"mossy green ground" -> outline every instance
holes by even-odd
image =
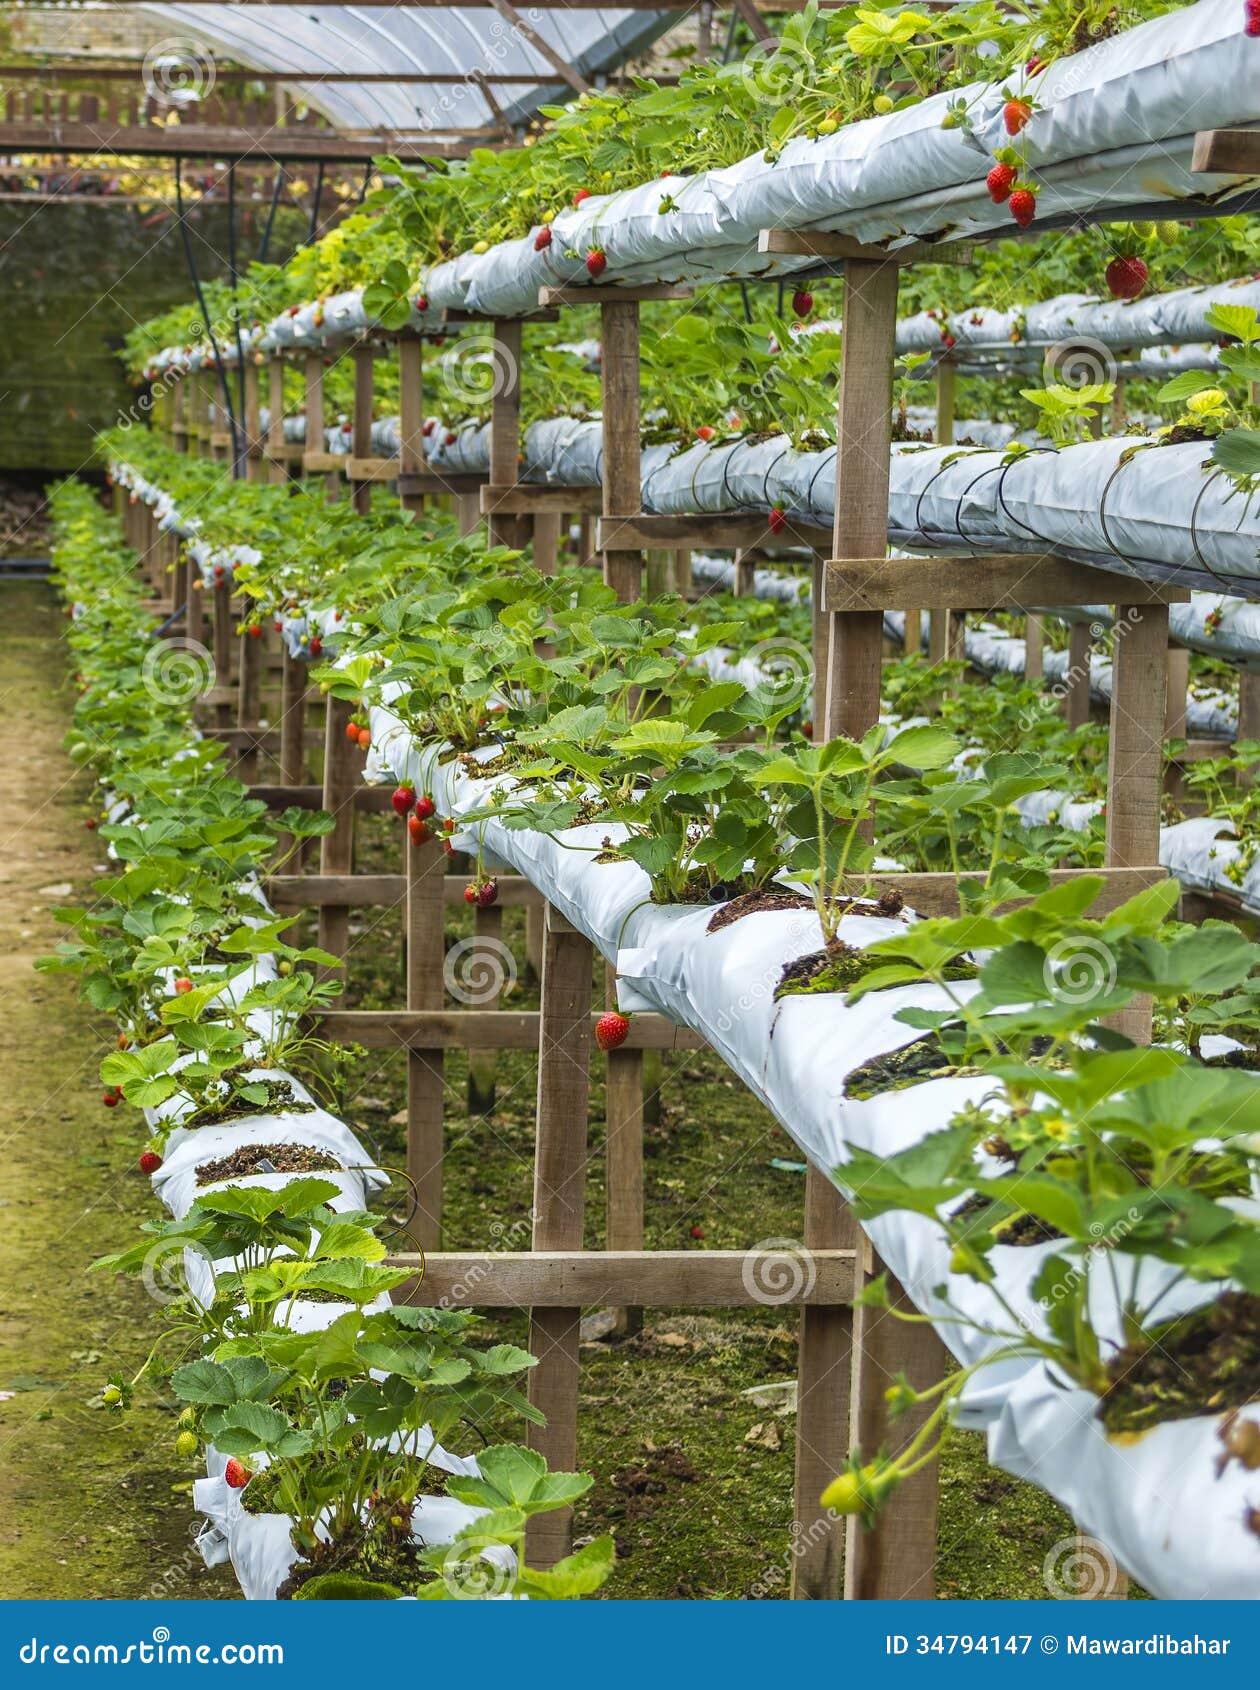
[[[122,1422],[87,1406],[108,1371],[137,1366],[156,1331],[153,1304],[141,1286],[85,1275],[90,1260],[130,1238],[154,1205],[134,1166],[141,1129],[134,1112],[102,1110],[95,1069],[112,1029],[76,1003],[71,982],[31,970],[58,937],[51,907],[84,896],[102,854],[83,825],[91,790],[59,751],[70,708],[60,647],[61,620],[47,589],[5,584],[0,690],[11,730],[0,748],[0,1116],[6,1171],[0,1232],[0,1391],[16,1392],[0,1404],[0,1597],[235,1596],[229,1570],[206,1571],[192,1545],[191,1471],[174,1458],[172,1408],[142,1403]],[[648,1312],[640,1335],[583,1344],[579,1458],[597,1482],[576,1516],[578,1536],[611,1529],[620,1553],[608,1596],[741,1599],[783,1593],[790,1568],[793,1418],[745,1394],[795,1374],[795,1318],[772,1309],[743,1313]],[[715,1058],[685,1053],[665,1059],[657,1118],[645,1129],[647,1241],[650,1248],[738,1248],[800,1233],[804,1175],[772,1164],[800,1160],[789,1140]],[[989,1470],[978,1437],[954,1435],[943,1462],[938,1587],[942,1597],[1043,1597],[1042,1561],[1071,1525],[1043,1495]],[[474,1117],[466,1109],[467,1059],[452,1053],[448,1065],[447,1247],[526,1248],[532,1171],[534,1062],[521,1054],[500,1057],[494,1110]],[[350,1066],[345,1115],[386,1163],[402,1160],[404,1080],[401,1058],[370,1052]],[[362,1007],[396,1007],[402,1000],[401,931],[394,911],[356,915],[347,1002]],[[602,1063],[593,1063],[587,1244],[602,1243]],[[383,816],[362,822],[360,867],[396,867],[403,830]],[[507,1002],[526,1008],[537,1000],[527,974]],[[521,951],[522,917],[506,912],[506,935]],[[523,1322],[504,1319],[486,1329],[524,1339]]]
[[[124,1420],[88,1406],[112,1369],[136,1370],[156,1335],[156,1305],[139,1284],[86,1273],[91,1260],[129,1240],[155,1207],[147,1182],[135,1170],[142,1129],[134,1111],[103,1109],[96,1069],[113,1029],[77,1003],[72,980],[34,972],[34,961],[62,938],[52,910],[86,897],[103,849],[83,823],[90,810],[90,782],[72,769],[59,748],[71,712],[59,612],[49,587],[4,581],[0,586],[0,708],[8,728],[0,743],[0,1141],[4,1172],[0,1202],[0,1598],[104,1598],[234,1596],[237,1588],[227,1569],[207,1571],[193,1543],[192,1468],[173,1457],[174,1411],[145,1402]]]

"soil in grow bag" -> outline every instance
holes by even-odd
[[[708,922],[706,930],[710,934],[718,932],[737,921],[757,912],[782,912],[813,908],[812,900],[802,894],[784,890],[774,886],[767,886],[743,893],[718,908]]]
[[[270,1171],[281,1173],[307,1173],[340,1170],[341,1164],[329,1153],[316,1147],[294,1143],[246,1145],[238,1148],[226,1156],[200,1164],[196,1169],[196,1184],[201,1186],[233,1178],[255,1175]],[[264,1169],[258,1165],[264,1161],[272,1163],[271,1169]]]
[[[960,1071],[950,1060],[935,1035],[929,1035],[890,1052],[875,1056],[852,1070],[845,1083],[844,1094],[847,1098],[864,1101],[876,1096],[903,1089],[927,1080],[952,1076]]]
[[[1238,1409],[1260,1398],[1260,1296],[1229,1290],[1212,1303],[1155,1328],[1146,1339],[1136,1341],[1119,1350],[1108,1362],[1109,1385],[1100,1402],[1098,1414],[1110,1433],[1140,1432],[1162,1422]]]
[[[312,1103],[298,1098],[287,1081],[270,1079],[249,1082],[264,1087],[267,1095],[263,1102],[252,1102],[243,1097],[234,1097],[222,1103],[217,1102],[202,1106],[180,1121],[180,1127],[191,1129],[217,1124],[234,1119],[269,1113],[300,1113],[313,1112],[316,1106]]]
[[[1030,1246],[1062,1239],[1064,1234],[1037,1216],[1024,1212],[1008,1214],[990,1229],[996,1241],[1000,1244],[1017,1247]],[[979,1193],[972,1193],[952,1211],[951,1219],[962,1220],[983,1215],[999,1207],[997,1200]]]
[[[893,960],[887,956],[872,955],[843,941],[836,941],[828,947],[792,960],[785,964],[774,994],[776,1000],[792,995],[846,992],[867,974],[888,965]],[[978,972],[974,965],[959,957],[945,967],[941,977],[947,981],[970,980],[976,978]]]

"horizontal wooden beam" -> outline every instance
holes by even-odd
[[[544,286],[539,289],[539,305],[544,308],[602,303],[639,303],[687,299],[693,296],[694,287],[690,285],[668,284],[621,285],[611,282],[603,284]]]
[[[283,785],[259,783],[250,785],[247,790],[251,798],[260,799],[271,808],[282,809],[289,807],[318,810],[323,807],[324,799],[323,788],[318,785]],[[392,809],[390,788],[365,784],[355,787],[353,794],[354,809],[361,813],[382,813]]]
[[[926,916],[957,916],[961,910],[959,880],[983,881],[983,873],[956,875],[950,871],[914,872],[879,871],[853,879],[841,889],[848,896],[876,896],[886,888],[895,887],[901,892],[908,908]],[[1100,876],[1104,883],[1098,897],[1095,913],[1104,913],[1115,908],[1139,892],[1168,878],[1167,872],[1160,864],[1147,867],[1065,869],[1049,870],[1050,885],[1055,886],[1086,874]]]
[[[397,489],[401,497],[456,495],[474,494],[488,482],[485,474],[461,472],[446,474],[439,471],[430,473],[416,472],[401,473],[397,478]]]
[[[346,462],[346,455],[304,449],[301,461],[304,474],[341,473]]]
[[[375,905],[391,907],[402,904],[406,891],[406,877],[401,874],[321,874],[272,876],[267,883],[267,897],[277,908],[286,910],[308,907],[365,907]],[[523,875],[499,875],[497,904],[502,907],[542,907],[542,893]],[[443,879],[443,900],[449,905],[463,905],[466,882],[458,875],[445,875]]]
[[[1245,128],[1201,130],[1195,134],[1190,171],[1194,173],[1252,176],[1260,176],[1260,130]]]
[[[781,549],[787,547],[802,547],[815,551],[830,552],[833,540],[832,529],[786,517],[778,531],[771,531],[767,515],[696,514],[683,516],[640,514],[629,516],[608,516],[597,524],[596,550],[624,551],[683,548],[711,548],[723,550]]]
[[[1142,580],[1047,554],[1025,553],[962,554],[919,558],[873,558],[827,561],[824,572],[823,609],[834,614],[871,612],[904,603],[919,609],[989,610],[1021,609],[1096,603],[1150,605],[1190,602],[1188,589]]]
[[[864,243],[844,234],[822,231],[803,231],[776,228],[760,230],[757,249],[761,254],[800,257],[826,263],[853,261],[905,264],[927,262],[960,264],[970,262],[971,250],[959,243],[950,244],[915,241],[899,246],[894,250]]]
[[[483,515],[588,512],[598,512],[602,507],[602,488],[598,486],[566,486],[518,484],[509,488],[484,483],[480,491],[480,510]]]
[[[384,133],[350,137],[330,128],[327,132],[268,126],[264,128],[190,124],[116,124],[67,120],[47,122],[29,121],[0,121],[0,151],[69,154],[231,159],[248,159],[251,163],[316,161],[369,163],[384,154],[406,160],[464,157],[477,142],[472,140],[415,138]]]
[[[539,1012],[467,1008],[453,1011],[366,1010],[330,1011],[316,1017],[324,1036],[341,1044],[356,1044],[369,1049],[412,1049],[471,1048],[490,1050],[534,1050],[538,1045]],[[622,1048],[632,1050],[689,1050],[705,1048],[700,1036],[655,1014],[637,1014],[631,1019],[629,1036]],[[591,1012],[592,1032],[602,1012]]]
[[[346,479],[366,483],[381,483],[397,479],[401,471],[401,462],[400,458],[358,457],[352,455],[344,459]]]
[[[515,1253],[470,1253],[400,1254],[386,1258],[387,1265],[415,1269],[415,1277],[393,1295],[396,1300],[426,1307],[498,1308],[627,1306],[653,1308],[687,1308],[841,1306],[851,1302],[856,1282],[853,1251],[799,1251],[753,1249],[746,1251],[539,1251]]]

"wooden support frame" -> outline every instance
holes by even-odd
[[[831,549],[832,531],[788,517],[772,529],[767,514],[728,514],[673,516],[637,512],[627,515],[604,514],[597,525],[595,548],[604,552],[623,550],[637,554],[650,549],[705,549],[750,551],[781,550],[791,546],[825,553]]]

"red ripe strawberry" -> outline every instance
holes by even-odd
[[[1019,226],[1025,228],[1032,224],[1036,211],[1036,195],[1028,188],[1019,188],[1010,194],[1008,204],[1012,216]]]
[[[477,890],[477,902],[480,907],[488,907],[496,904],[498,895],[497,880],[489,879],[480,883]]]
[[[407,824],[411,843],[417,847],[427,842],[433,837],[432,832],[426,822],[413,813],[408,817]]]
[[[798,317],[808,316],[812,310],[814,302],[812,293],[804,289],[795,291],[792,298],[792,307],[794,314]]]
[[[956,337],[949,333],[945,333],[942,337],[942,343],[946,350],[951,350],[956,344]]]
[[[215,564],[213,573],[216,581],[222,580],[224,575],[224,566],[221,564]]]
[[[1017,178],[1017,170],[1013,165],[1006,163],[997,163],[991,168],[986,177],[986,186],[993,203],[1004,203],[1009,197],[1013,186]]]
[[[1144,260],[1134,255],[1122,255],[1113,259],[1106,268],[1105,277],[1108,288],[1113,297],[1120,299],[1132,299],[1141,294],[1149,278],[1148,268]]]
[[[162,1157],[154,1151],[144,1151],[139,1158],[139,1166],[141,1173],[147,1176],[156,1172],[162,1165]]]
[[[690,1235],[693,1239],[702,1240],[705,1236],[705,1229],[702,1224],[696,1223],[691,1226],[690,1231]]]
[[[603,274],[607,266],[607,260],[604,250],[599,247],[594,247],[589,250],[585,262],[586,268],[591,278],[596,279]]]
[[[443,840],[443,852],[449,857],[455,856],[455,848],[450,838]]]
[[[474,882],[468,884],[464,889],[463,895],[464,901],[468,904],[472,905],[478,902],[478,885]]]
[[[780,507],[775,507],[769,512],[768,523],[770,531],[775,534],[781,533],[786,526],[786,512]]]
[[[193,981],[188,977],[184,976],[176,979],[173,984],[175,993],[179,995],[184,995],[190,992],[193,988]]]
[[[357,743],[360,730],[359,724],[352,721],[346,725],[346,736],[349,741]]]
[[[413,302],[413,307],[417,313],[423,313],[428,311],[430,302],[428,296],[422,293],[415,298]]]
[[[432,433],[435,426],[435,420],[431,418],[425,421],[422,427],[422,433],[426,438]]]
[[[283,622],[278,618],[276,618],[273,623],[274,631],[278,633],[283,632]]]
[[[93,831],[97,828],[98,824],[97,818],[93,817],[88,817],[85,821],[85,826],[89,831]]]
[[[363,727],[358,730],[357,739],[360,749],[367,751],[371,744],[371,734],[369,728]]]
[[[711,425],[701,425],[696,430],[697,438],[704,442],[708,442],[714,438],[716,431]]]
[[[322,651],[322,638],[318,635],[314,635],[310,640],[308,649],[312,656],[319,656]]]
[[[1024,99],[1011,99],[1006,102],[1003,109],[1003,121],[1008,134],[1013,136],[1019,134],[1027,124],[1033,114],[1033,108],[1030,102]]]
[[[1260,15],[1253,15],[1249,14],[1246,19],[1244,27],[1244,32],[1246,36],[1253,38],[1260,36]]]
[[[120,1101],[121,1095],[116,1089],[111,1088],[103,1092],[102,1097],[102,1102],[105,1107],[110,1108],[116,1107]]]
[[[458,437],[456,433],[452,431],[445,434],[445,442],[446,446],[453,446],[456,442]]]
[[[433,817],[436,812],[436,806],[431,796],[425,794],[415,799],[414,810],[417,817],[426,821]]]
[[[812,740],[813,734],[813,724],[811,720],[802,721],[801,728],[802,735],[808,740]]]
[[[573,205],[575,208],[579,206],[587,199],[591,196],[591,191],[586,188],[580,188],[576,192],[573,198]]]
[[[260,623],[255,622],[248,625],[247,631],[250,637],[255,638],[260,638],[262,633],[262,628]]]
[[[443,832],[449,834],[453,833],[457,827],[454,818],[443,818],[441,825]]]
[[[601,1016],[596,1025],[595,1036],[599,1048],[605,1052],[613,1050],[625,1043],[630,1030],[630,1022],[628,1017],[618,1011],[610,1011]]]
[[[243,1489],[253,1476],[250,1470],[240,1461],[235,1457],[229,1457],[224,1470],[224,1478],[229,1487],[236,1489]]]
[[[550,247],[552,243],[552,231],[550,225],[544,224],[539,229],[535,235],[534,246],[534,251],[542,251]]]
[[[415,801],[415,789],[410,783],[401,783],[394,791],[391,796],[391,805],[397,815],[402,817],[407,815]]]

